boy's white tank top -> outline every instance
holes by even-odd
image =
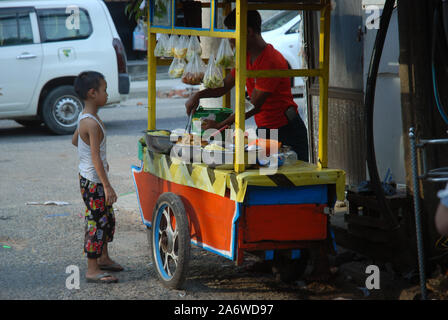
[[[79,174],[83,177],[93,182],[98,183],[102,183],[95,169],[92,159],[90,146],[85,143],[78,133],[78,145],[79,167]],[[107,175],[107,170],[106,145],[106,134],[105,130],[101,124],[96,117],[91,114],[87,113],[86,114],[80,113],[78,120],[78,130],[79,128],[79,124],[81,120],[87,118],[91,118],[95,120],[103,131],[103,139],[100,145],[100,157],[103,163],[104,168]]]

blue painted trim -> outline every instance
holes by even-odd
[[[235,214],[233,220],[232,227],[232,231],[231,252],[231,258],[234,262],[236,259],[238,243],[238,233],[239,219],[241,215],[243,208],[243,204],[235,201]]]
[[[245,205],[251,206],[252,205],[271,205],[294,204],[327,204],[328,200],[328,190],[327,185],[313,185],[311,186],[285,187],[266,187],[252,186],[248,187],[246,194]]]
[[[152,232],[155,236],[154,243],[152,244],[157,246],[157,247],[155,251],[156,255],[157,264],[157,268],[162,277],[166,280],[170,280],[172,277],[169,276],[165,271],[163,267],[163,263],[161,259],[160,252],[159,247],[158,249],[159,239],[159,234],[158,230],[160,223],[160,222],[162,215],[163,210],[168,206],[166,205],[162,205],[159,209],[156,214],[156,219],[154,229],[155,227],[156,232]]]
[[[174,30],[178,29],[189,30],[206,31],[210,31],[210,29],[202,28],[185,27],[178,26],[174,26],[173,28]]]
[[[137,186],[135,179],[134,173],[141,173],[143,168],[143,161],[141,161],[141,167],[133,166],[131,166],[132,176],[136,192],[139,206],[140,213],[143,224],[150,228],[151,228],[151,222],[148,221],[144,218],[140,203],[139,194]]]
[[[235,30],[233,29],[221,29],[215,28],[214,31],[217,32],[231,32],[235,33]]]
[[[296,250],[291,250],[291,259],[300,259],[301,257],[301,250],[299,249],[294,249]]]
[[[266,250],[265,253],[265,260],[273,260],[274,258],[274,250]]]
[[[329,226],[330,236],[331,234],[332,239],[332,243],[336,254],[338,254],[337,246],[336,244],[335,237],[333,229]]]
[[[224,253],[221,251],[208,245],[201,242],[195,240],[191,240],[191,243],[205,250],[218,255],[226,258],[232,260],[231,254],[228,254]]]

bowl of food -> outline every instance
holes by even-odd
[[[201,149],[207,145],[208,141],[204,140],[198,135],[188,133],[184,133],[183,135],[177,137],[177,141],[174,145],[171,151],[171,155],[181,159],[186,162],[201,162]]]
[[[171,131],[167,130],[146,130],[145,133],[145,138],[146,144],[149,150],[153,152],[165,154],[169,154],[174,144],[174,142],[170,140]]]

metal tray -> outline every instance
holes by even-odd
[[[145,138],[146,144],[149,150],[153,152],[165,154],[170,154],[170,152],[174,144],[174,142],[170,140],[171,131],[167,130],[149,130],[145,131]],[[151,135],[151,132],[155,132],[156,131],[165,131],[170,133],[170,135],[166,136]]]

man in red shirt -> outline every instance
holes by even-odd
[[[291,146],[298,156],[298,160],[308,161],[308,143],[307,130],[303,121],[298,114],[298,108],[292,97],[290,78],[247,78],[246,83],[247,91],[254,108],[245,113],[246,120],[254,115],[258,134],[260,129],[266,129],[266,138],[269,139],[270,129],[278,129],[278,140],[284,145]],[[247,20],[247,70],[288,69],[288,63],[282,55],[272,45],[265,42],[261,35],[261,17],[258,11],[248,11]],[[235,68],[224,80],[224,86],[220,88],[203,90],[196,93],[186,102],[187,115],[195,111],[199,104],[201,98],[213,98],[220,97],[229,92],[235,86]],[[235,120],[235,114],[220,123],[209,120],[204,120],[203,129],[215,128],[219,129],[225,126],[233,124]],[[226,17],[224,24],[230,29],[235,29],[235,9]],[[235,39],[230,39],[233,46]]]

